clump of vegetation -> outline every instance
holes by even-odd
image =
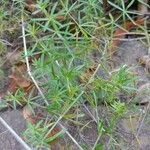
[[[21,60],[20,62],[13,64],[20,71],[13,71],[13,77],[11,77],[16,84],[11,86],[9,94],[4,98],[15,110],[19,104],[21,107],[28,106],[32,112],[35,122],[30,122],[24,134],[25,140],[36,148],[47,147],[53,147],[53,142],[57,139],[63,140],[63,137],[67,136],[68,143],[67,148],[73,143],[68,140],[72,139],[74,143],[79,149],[83,149],[89,147],[94,150],[99,150],[108,147],[116,148],[119,144],[119,139],[115,132],[119,119],[126,115],[130,108],[128,103],[133,97],[136,91],[136,77],[129,66],[125,65],[112,68],[112,61],[113,57],[110,52],[113,47],[113,34],[116,28],[124,23],[128,20],[136,24],[133,16],[140,14],[129,9],[134,5],[135,1],[127,2],[122,0],[117,2],[107,1],[111,9],[105,15],[102,0],[80,0],[76,1],[72,0],[60,0],[56,1],[40,0],[35,1],[13,0],[13,2],[5,1],[1,1],[1,7],[6,8],[2,11],[0,7],[0,20],[3,19],[0,28],[0,33],[8,32],[12,35],[17,33],[18,39],[12,43],[18,45],[17,50],[24,49],[22,58],[26,61]],[[91,142],[89,142],[87,137],[81,132],[90,129],[96,132],[95,137],[91,137]],[[29,64],[26,72],[21,65]],[[71,130],[70,126],[75,127],[75,131],[70,135]],[[139,30],[146,33],[145,27],[140,27]],[[55,129],[59,129],[55,134],[50,133]],[[42,114],[36,113],[42,109]],[[108,141],[102,142],[107,137]],[[38,88],[38,92],[35,92],[35,88]],[[22,29],[25,29],[25,36]],[[23,36],[24,41],[20,42]],[[0,45],[0,50],[4,48]],[[29,72],[29,76],[24,75]],[[101,114],[101,109],[104,114]],[[10,31],[10,24],[12,26]],[[10,11],[8,8],[11,6]]]

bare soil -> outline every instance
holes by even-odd
[[[123,149],[126,149],[128,146],[128,149],[137,150],[135,149],[145,150],[149,150],[150,148],[150,143],[149,145],[150,137],[150,132],[149,121],[147,117],[145,116],[149,116],[149,111],[147,112],[147,105],[143,106],[135,106],[137,110],[134,114],[135,115],[129,113],[127,114],[128,116],[127,118],[123,118],[118,124],[118,126],[119,130],[122,135],[122,137],[119,142],[123,141],[122,145],[124,145]],[[134,41],[130,42],[128,40],[127,42],[123,42],[118,50],[118,52],[117,56],[120,63],[121,64],[126,64],[134,68],[135,73],[138,75],[138,88],[146,84],[149,84],[150,82],[149,74],[145,68],[138,63],[138,59],[143,56],[146,55],[148,55],[148,47],[143,44],[142,42],[138,41]],[[142,97],[139,97],[138,102],[140,102],[146,99],[148,103],[149,101],[148,95],[148,91],[147,94]],[[130,116],[136,116],[131,118],[130,117]],[[134,137],[137,136],[137,138]],[[133,102],[134,104],[134,99]]]

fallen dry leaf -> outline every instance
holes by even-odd
[[[26,72],[26,68],[25,64],[21,64],[23,65],[16,66],[12,68],[12,71],[10,76],[9,77],[8,81],[9,83],[7,88],[5,92],[0,93],[0,97],[4,97],[7,93],[12,93],[12,94],[16,92],[19,87],[23,89],[26,94],[26,97],[31,91],[32,88],[33,90],[33,95],[36,95],[37,94],[37,90],[35,88],[34,90],[34,85],[30,80],[25,77]]]
[[[129,31],[134,27],[138,25],[143,25],[144,23],[144,19],[140,19],[142,18],[139,19],[133,22],[131,21],[126,21],[123,25],[122,24],[123,28],[116,28],[116,29],[113,36],[114,40],[113,38],[111,49],[110,47],[110,54],[113,54],[114,53],[116,48],[117,48],[120,43],[120,39],[122,39],[128,31]]]
[[[147,83],[143,85],[139,87],[139,88],[137,92],[136,99],[139,101],[137,103],[141,105],[148,105],[146,104],[150,103],[150,83]]]
[[[136,20],[134,21],[127,21],[121,26],[124,28],[116,28],[116,29],[114,33],[114,40],[112,42],[111,53],[112,55],[115,51],[113,50],[116,49],[118,46],[120,42],[119,38],[120,39],[122,39],[126,33],[132,29],[132,28],[137,26],[140,25],[144,25],[144,20],[141,16],[137,16]],[[148,13],[148,7],[144,4],[140,2],[138,2],[138,10],[142,15],[143,13],[143,15]],[[145,3],[148,4],[148,0],[144,0]],[[115,39],[116,38],[118,39]]]
[[[7,90],[8,91],[11,93],[15,93],[17,89],[17,86],[15,85],[17,85],[15,81],[12,79],[11,80],[10,78],[9,83]]]
[[[22,61],[22,55],[21,57],[22,53],[21,51],[14,51],[12,52],[8,52],[6,55],[6,59],[9,60],[10,64],[13,65],[18,63]]]
[[[144,66],[145,66],[145,67],[149,74],[150,72],[150,56],[146,55],[144,57],[143,55],[140,59],[139,57],[139,63]]]
[[[86,70],[81,76],[80,79],[81,84],[82,83],[87,83],[95,71],[96,69],[96,65],[94,64],[92,65],[87,69]]]
[[[26,106],[22,109],[24,110],[22,111],[24,119],[28,121],[26,122],[29,122],[33,124],[34,124],[38,121],[34,118],[33,119],[33,114],[30,108],[31,107]]]
[[[140,1],[138,4],[138,11],[142,14],[147,14],[148,12],[148,5],[147,7],[144,3],[146,3],[147,4],[148,4],[148,0],[143,0],[144,4],[143,2],[142,4]],[[139,16],[139,18],[140,18],[140,17]]]
[[[35,124],[40,121],[40,120],[44,118],[44,115],[41,113],[39,113],[33,114],[33,112],[30,107],[26,105],[26,106],[23,107],[23,111],[22,111],[24,119],[28,122],[32,124]]]
[[[65,16],[61,15],[57,15],[59,16],[56,16],[56,20],[62,21],[66,19]]]
[[[32,13],[33,12],[36,10],[35,1],[31,0],[26,0],[26,4],[25,8]]]
[[[23,88],[26,93],[26,91],[29,92],[29,91],[33,85],[28,79],[23,76],[26,72],[26,67],[25,65],[21,65],[17,67],[13,67],[12,70],[10,77],[9,75],[8,83],[9,83],[7,88],[6,91],[1,93],[0,96],[3,97],[9,92],[11,93],[15,93],[18,87],[19,87]]]
[[[8,77],[15,82],[17,86],[18,86],[22,88],[26,88],[30,86],[31,85],[31,81],[28,80],[24,75],[26,72],[26,66],[24,65],[19,65],[21,66],[13,67],[12,70],[12,74]]]
[[[51,131],[52,132],[48,134],[47,138],[51,138],[52,137],[61,131],[60,130],[60,129],[56,127]],[[48,143],[50,146],[54,145],[58,143],[60,139],[58,138],[53,141]]]

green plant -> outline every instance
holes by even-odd
[[[118,120],[130,109],[127,104],[120,95],[122,94],[126,97],[131,96],[136,91],[135,84],[136,78],[132,73],[131,69],[127,65],[123,65],[114,70],[109,66],[110,56],[108,50],[111,46],[111,42],[113,39],[113,33],[116,27],[124,28],[121,25],[128,20],[135,23],[134,19],[131,17],[134,15],[139,15],[140,13],[134,12],[129,8],[136,2],[133,0],[126,4],[124,0],[116,1],[115,3],[110,0],[108,2],[112,10],[107,14],[104,13],[102,4],[103,0],[77,0],[79,1],[67,0],[50,1],[46,0],[37,0],[33,6],[34,8],[33,12],[29,12],[27,8],[26,1],[22,0],[14,0],[12,12],[0,10],[0,19],[3,23],[0,27],[0,33],[9,29],[4,29],[5,20],[7,28],[14,23],[18,27],[19,22],[22,20],[24,24],[23,25],[26,30],[24,43],[27,48],[27,54],[22,55],[24,59],[28,58],[32,76],[42,92],[43,95],[33,96],[31,90],[28,96],[22,89],[18,89],[15,93],[8,94],[5,99],[8,103],[12,103],[15,109],[17,105],[27,104],[31,108],[33,112],[35,108],[44,110],[51,118],[47,118],[53,121],[44,123],[46,122],[41,121],[35,125],[29,124],[24,134],[26,140],[37,148],[43,146],[49,147],[48,143],[61,136],[63,132],[69,133],[63,127],[61,132],[54,135],[48,139],[46,139],[47,135],[59,124],[61,127],[61,122],[68,124],[71,122],[77,129],[84,127],[84,117],[88,115],[83,111],[82,106],[87,104],[87,106],[96,114],[96,118],[93,114],[92,120],[96,125],[96,129],[98,136],[94,144],[90,145],[93,150],[103,149],[106,143],[99,144],[100,139],[105,135],[110,136],[110,141],[115,140],[114,131]],[[108,118],[100,118],[98,110],[99,107],[106,107],[107,109]],[[148,43],[149,41],[149,36],[145,27],[138,27],[146,33]],[[80,147],[78,140],[71,138],[79,148]],[[3,6],[8,9],[5,1],[2,1]],[[0,50],[5,48],[6,45],[0,45]],[[9,32],[16,33],[13,29]],[[85,128],[89,126],[85,124]],[[93,69],[90,68],[94,65]],[[42,99],[46,99],[46,102]]]
[[[36,147],[37,148],[48,147],[50,143],[57,139],[58,138],[59,138],[63,135],[64,131],[63,130],[59,132],[54,135],[52,135],[48,137],[45,140],[45,136],[49,129],[52,124],[53,123],[49,123],[47,126],[47,122],[43,123],[45,122],[41,121],[39,122],[35,125],[29,123],[28,125],[28,129],[23,133],[24,137],[25,138],[27,142],[32,142],[32,145]]]

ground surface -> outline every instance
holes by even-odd
[[[145,150],[149,150],[150,148],[150,143],[149,145],[150,137],[150,132],[149,123],[150,123],[148,118],[142,121],[144,122],[142,124],[141,120],[143,119],[140,119],[139,114],[141,114],[142,118],[144,117],[144,113],[147,113],[145,112],[140,112],[145,109],[139,106],[136,106],[138,110],[133,118],[125,118],[120,121],[121,126],[119,125],[119,127],[122,131],[123,138],[127,140],[126,146],[130,147],[128,148],[130,149],[137,150],[135,149]],[[118,56],[120,64],[126,64],[132,67],[134,67],[135,72],[138,76],[138,87],[140,87],[143,85],[150,83],[150,79],[148,73],[145,68],[140,65],[137,60],[141,57],[148,54],[148,47],[147,47],[141,42],[133,41],[131,42],[123,42],[120,47],[119,49]],[[149,94],[144,96],[146,97],[146,101],[149,101]],[[137,135],[137,131],[138,133],[138,139],[137,139],[132,138],[136,135]],[[145,98],[143,96],[141,100],[140,98],[139,101],[141,101]],[[138,131],[138,129],[141,124],[140,130]],[[126,149],[125,146],[124,149]]]

